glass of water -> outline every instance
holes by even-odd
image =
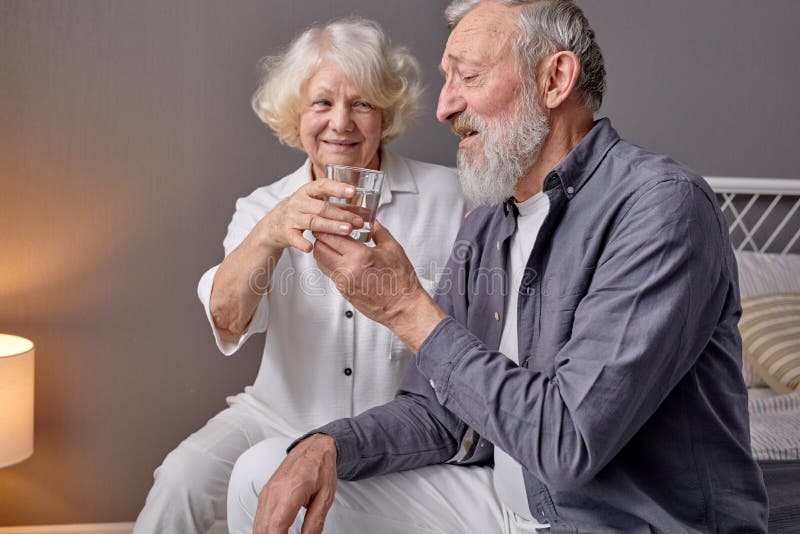
[[[360,242],[368,242],[371,238],[372,225],[375,219],[384,175],[382,171],[342,165],[326,164],[326,178],[353,185],[356,189],[355,195],[349,199],[326,196],[325,200],[334,204],[338,207],[352,212],[360,216],[364,221],[363,227],[355,230],[349,236]]]

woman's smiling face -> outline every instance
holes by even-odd
[[[324,177],[326,163],[378,169],[380,164],[378,152],[381,142],[383,112],[363,97],[358,89],[334,62],[325,61],[303,87],[299,134],[301,145],[310,158],[315,179]]]

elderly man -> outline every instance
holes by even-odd
[[[314,254],[322,269],[357,308],[388,327],[418,355],[395,400],[355,417],[334,421],[295,443],[279,467],[282,444],[263,445],[237,461],[228,501],[232,531],[282,532],[304,520],[302,532],[362,532],[527,532],[538,530],[596,532],[766,531],[766,495],[760,471],[750,454],[748,424],[737,323],[740,313],[736,266],[726,228],[708,185],[690,169],[621,140],[607,119],[594,122],[605,89],[603,58],[583,13],[569,0],[458,0],[446,10],[452,30],[440,65],[445,78],[437,113],[462,139],[457,157],[465,192],[480,204],[466,219],[434,301],[422,290],[404,253],[386,229],[376,224],[373,248],[333,235],[318,234]]]

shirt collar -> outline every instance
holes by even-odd
[[[280,198],[286,198],[292,194],[303,185],[311,181],[311,164],[310,159],[307,158],[305,162],[298,169],[291,173],[284,183],[279,195]]]
[[[610,149],[620,140],[619,135],[612,126],[609,118],[604,118],[595,122],[594,126],[572,150],[560,164],[547,176],[542,189],[547,190],[553,187],[555,179],[559,180],[566,196],[569,200],[580,190],[593,174]]]
[[[385,149],[381,149],[381,169],[384,173],[384,184],[381,190],[380,205],[386,204],[392,201],[393,192],[407,192],[417,194],[418,189],[414,175],[405,159]],[[307,158],[303,165],[290,175],[281,192],[281,197],[285,198],[293,193],[301,186],[311,181],[311,161]]]
[[[384,184],[381,191],[380,205],[386,204],[392,201],[393,192],[405,192],[417,194],[418,190],[415,177],[408,164],[407,160],[383,148],[381,154],[381,169],[384,173]]]

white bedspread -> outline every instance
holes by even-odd
[[[749,405],[751,432],[751,447],[755,458],[759,460],[800,460],[800,391],[784,395],[776,395],[767,388],[750,388],[749,393]]]

